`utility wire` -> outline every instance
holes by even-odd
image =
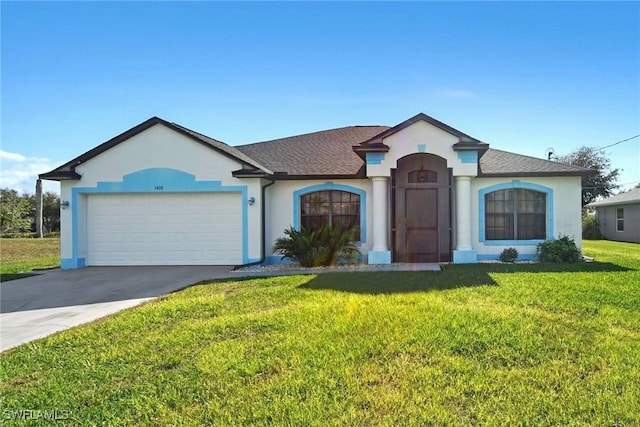
[[[629,138],[615,142],[615,143],[597,149],[597,151],[601,151],[607,148],[609,148],[624,142],[640,137],[640,134],[639,134]]]
[[[592,186],[582,187],[582,189],[594,190],[597,189],[607,188],[607,186],[601,185],[599,186]],[[632,182],[619,183],[618,185],[619,187],[624,186],[636,184],[640,184],[640,182],[638,181],[630,181]]]

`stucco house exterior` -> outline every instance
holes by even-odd
[[[601,200],[590,203],[587,207],[595,209],[602,235],[606,240],[640,243],[640,189],[637,188],[632,190]]]
[[[522,259],[534,258],[537,243],[562,235],[572,236],[581,248],[581,177],[586,169],[490,148],[489,145],[422,113],[394,126],[351,126],[234,147],[171,122],[154,117],[39,177],[61,182],[61,264],[64,269],[106,265],[235,265],[278,262],[281,257],[270,252],[274,241],[289,227],[311,226],[339,221],[359,228],[360,249],[368,263],[381,264],[396,262],[443,262],[468,263],[497,258],[504,248],[516,247]]]

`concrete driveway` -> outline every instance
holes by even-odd
[[[229,266],[148,266],[144,267],[91,267],[74,270],[52,270],[36,276],[0,283],[0,352],[67,328],[91,321],[186,287],[201,281],[232,276]]]

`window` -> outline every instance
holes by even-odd
[[[360,195],[346,191],[328,190],[326,191],[317,191],[300,196],[301,216],[301,226],[309,228],[320,227],[327,224],[331,225],[339,222],[346,229],[356,227],[356,239],[360,240]]]
[[[527,189],[505,189],[492,192],[485,195],[485,240],[530,240],[546,238],[546,193]]]
[[[617,208],[616,211],[616,230],[620,232],[624,231],[624,209],[622,208]]]
[[[422,168],[421,169],[409,172],[408,175],[408,183],[437,183],[437,172],[430,170],[426,170]]]

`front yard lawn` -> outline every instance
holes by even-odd
[[[2,238],[0,241],[0,280],[5,281],[28,276],[30,271],[37,269],[56,267],[60,266],[60,242],[59,238],[46,238],[42,239],[32,238]]]
[[[0,392],[3,415],[9,424],[22,410],[59,411],[69,424],[80,425],[480,425],[561,425],[640,426],[640,245],[606,242],[585,242],[585,254],[596,257],[596,262],[576,265],[449,265],[441,272],[343,273],[227,281],[195,286],[139,308],[20,347],[0,356]]]

